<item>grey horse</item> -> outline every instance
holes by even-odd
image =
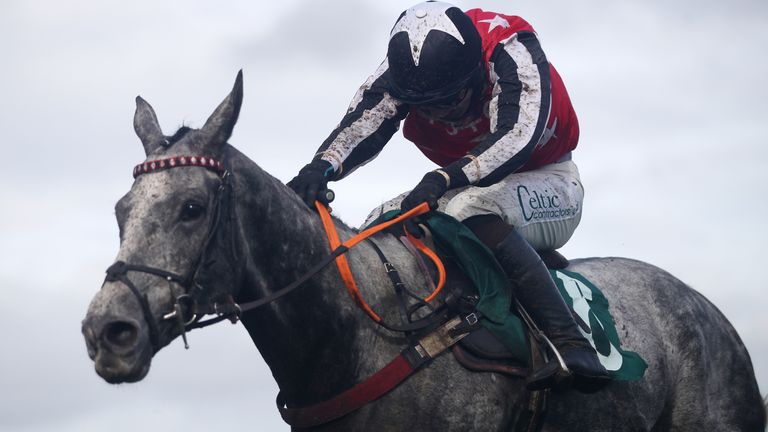
[[[230,296],[241,303],[265,297],[301,277],[331,251],[319,218],[289,189],[227,143],[238,116],[242,98],[242,77],[240,73],[233,89],[200,129],[182,128],[172,136],[163,135],[152,107],[139,97],[133,124],[147,154],[147,162],[136,170],[150,172],[137,177],[130,190],[115,206],[121,241],[117,261],[133,266],[106,280],[90,304],[82,329],[96,372],[109,383],[137,382],[147,375],[153,354],[183,333],[177,319],[185,308],[179,299],[194,294],[201,303]],[[624,347],[640,354],[649,366],[642,380],[630,382],[615,381],[593,395],[568,390],[551,393],[542,431],[761,431],[765,426],[765,414],[748,352],[728,320],[708,300],[666,272],[649,264],[622,258],[575,259],[568,268],[590,278],[607,296]],[[288,406],[301,407],[329,399],[378,371],[404,349],[406,338],[376,325],[351,300],[334,265],[329,265],[292,293],[242,316],[243,323],[269,367]],[[443,354],[381,398],[314,430],[353,431],[497,431],[508,430],[521,408],[524,381],[495,373],[474,373],[462,367],[450,354]],[[363,297],[386,320],[398,320],[398,302],[374,248],[365,241],[346,254]],[[424,278],[412,256],[396,238],[381,234],[373,239],[411,287],[425,286]],[[176,161],[191,155],[206,156],[203,165],[223,162],[231,179],[231,211],[221,215],[221,173],[195,165],[153,170],[150,160]],[[356,231],[333,219],[342,239],[350,238]],[[136,268],[161,269],[177,278]],[[221,227],[211,236],[212,225]]]

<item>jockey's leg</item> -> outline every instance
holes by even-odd
[[[597,359],[595,351],[580,332],[569,310],[536,250],[554,250],[566,243],[580,222],[584,194],[577,167],[573,161],[568,160],[531,171],[515,173],[488,187],[471,187],[456,193],[445,206],[445,212],[466,223],[494,253],[510,279],[517,298],[562,354],[567,365],[576,375],[574,383],[580,390],[595,390],[607,377],[607,373]],[[553,385],[559,369],[559,362],[551,362],[539,370],[533,371],[528,380],[530,388],[544,388]]]
[[[552,279],[548,270],[537,253],[513,227],[503,222],[500,217],[493,215],[472,217],[464,222],[477,236],[493,250],[497,259],[509,278],[517,298],[533,319],[557,348],[570,371],[575,374],[574,388],[586,392],[598,390],[608,379],[607,371],[600,363],[593,347],[581,334],[573,317]],[[527,380],[527,386],[533,390],[551,387],[564,376],[557,361],[550,361],[542,367],[531,372]]]
[[[566,244],[576,229],[581,219],[584,194],[576,164],[571,160],[552,164],[534,170],[511,174],[492,185],[484,187],[470,187],[450,191],[445,195],[446,203],[439,209],[459,220],[463,221],[473,216],[493,214],[501,217],[503,221],[514,227],[533,248],[538,251],[555,250]]]
[[[606,381],[607,373],[597,359],[595,351],[581,334],[570,312],[536,250],[554,250],[565,244],[574,232],[580,220],[584,194],[577,167],[573,161],[567,160],[530,171],[511,174],[495,184],[487,187],[468,187],[449,191],[439,202],[439,209],[468,225],[483,242],[493,251],[511,281],[517,298],[562,354],[567,365],[576,376],[573,384],[582,391],[596,390]],[[532,388],[544,388],[553,385],[559,368],[558,362],[551,362],[530,375],[528,385]],[[383,204],[368,216],[367,224],[383,212],[398,208],[407,192]]]

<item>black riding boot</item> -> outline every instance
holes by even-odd
[[[591,392],[599,390],[609,379],[607,371],[598,360],[596,352],[580,332],[575,321],[544,264],[537,253],[521,236],[517,231],[511,230],[507,235],[496,247],[494,251],[497,259],[511,280],[515,295],[537,325],[558,349],[573,377],[573,387],[580,391]],[[531,372],[526,381],[527,387],[532,390],[549,388],[566,378],[568,374],[562,374],[558,359],[554,358],[542,367]]]

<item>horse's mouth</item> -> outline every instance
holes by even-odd
[[[95,369],[98,375],[111,384],[136,382],[142,380],[148,373],[150,366],[150,360],[143,361],[140,357],[125,358],[105,351],[97,354],[94,363]]]

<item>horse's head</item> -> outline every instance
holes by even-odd
[[[227,217],[229,187],[225,156],[225,145],[236,122],[242,100],[242,73],[239,73],[232,91],[208,119],[201,129],[182,128],[172,136],[164,136],[151,105],[138,96],[134,127],[144,147],[148,159],[134,170],[135,181],[127,194],[119,200],[115,209],[120,235],[120,248],[116,262],[110,269],[102,287],[92,300],[82,326],[89,354],[99,375],[109,382],[131,382],[141,380],[148,372],[152,356],[158,350],[183,333],[184,327],[193,317],[191,311],[197,302],[211,302],[225,293],[215,293],[200,280],[215,267],[231,260],[216,259],[212,250],[228,249],[219,246],[231,227],[220,228],[218,221]]]

